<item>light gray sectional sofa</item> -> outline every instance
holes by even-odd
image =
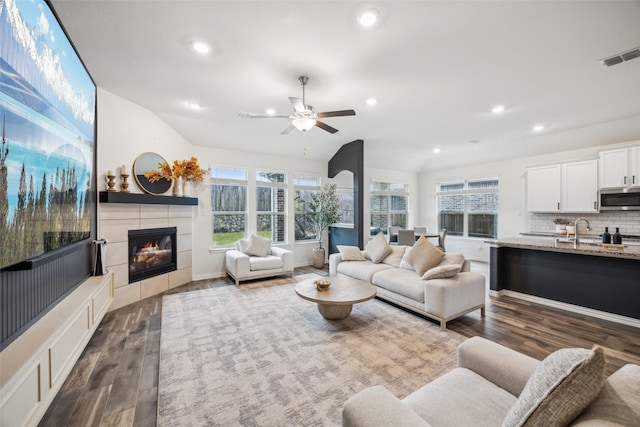
[[[486,292],[485,277],[481,274],[470,271],[470,264],[462,254],[448,253],[444,254],[422,237],[413,247],[401,246],[389,246],[386,250],[380,240],[381,234],[371,241],[363,251],[353,247],[342,247],[340,253],[331,254],[329,258],[330,276],[343,275],[366,281],[377,287],[377,297],[439,321],[442,330],[446,330],[446,322],[477,309],[484,315]]]
[[[540,361],[480,337],[473,337],[464,342],[458,347],[457,367],[400,400],[381,385],[364,389],[348,399],[343,408],[342,427],[399,427],[418,426],[429,427],[538,426],[607,427],[640,426],[640,366],[632,364],[625,365],[605,380],[605,359],[603,350],[596,346],[591,350],[581,349],[561,349]]]

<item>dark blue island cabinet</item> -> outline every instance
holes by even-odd
[[[497,292],[506,290],[619,315],[640,320],[640,246],[629,246],[622,248],[617,252],[606,250],[601,246],[590,244],[580,244],[575,249],[572,244],[559,247],[552,241],[535,241],[523,238],[515,238],[490,242],[490,289]]]

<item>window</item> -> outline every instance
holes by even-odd
[[[236,241],[245,237],[247,212],[247,170],[219,167],[213,167],[211,174],[211,198],[213,229],[213,246],[222,247],[233,245]]]
[[[349,226],[353,227],[354,223],[354,193],[352,188],[347,189],[345,188],[342,189],[338,188],[337,193],[339,199],[340,213],[340,218],[339,225],[344,226]]]
[[[256,192],[257,232],[259,236],[267,238],[276,243],[284,243],[286,240],[286,188],[287,182],[285,173],[262,171],[256,171]]]
[[[294,203],[295,241],[318,240],[316,233],[317,232],[310,214],[313,198],[319,194],[321,189],[320,184],[320,178],[317,176],[294,176]]]
[[[498,190],[499,186],[498,178],[487,178],[485,179],[467,180],[454,182],[442,183],[437,184],[437,195],[439,228],[446,228],[449,235],[454,235],[483,238],[497,238],[497,227],[499,200]]]
[[[370,224],[371,234],[374,235],[381,231],[387,234],[389,226],[397,226],[401,228],[406,228],[408,223],[408,185],[399,183],[372,182],[370,186],[371,200],[371,220]]]

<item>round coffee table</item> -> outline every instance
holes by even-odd
[[[332,277],[327,278],[332,282],[327,291],[318,291],[316,288],[315,279],[307,279],[296,284],[295,289],[296,294],[304,299],[317,303],[318,310],[325,319],[332,320],[339,320],[348,317],[352,310],[353,304],[366,301],[375,297],[377,292],[376,287],[367,282],[348,277]]]

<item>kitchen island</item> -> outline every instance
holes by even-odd
[[[523,296],[531,296],[598,311],[604,314],[613,314],[612,320],[618,320],[615,316],[623,316],[640,321],[640,246],[607,246],[591,243],[580,243],[574,248],[573,242],[551,239],[540,239],[524,237],[515,237],[490,241],[490,289],[499,294],[517,293]]]

